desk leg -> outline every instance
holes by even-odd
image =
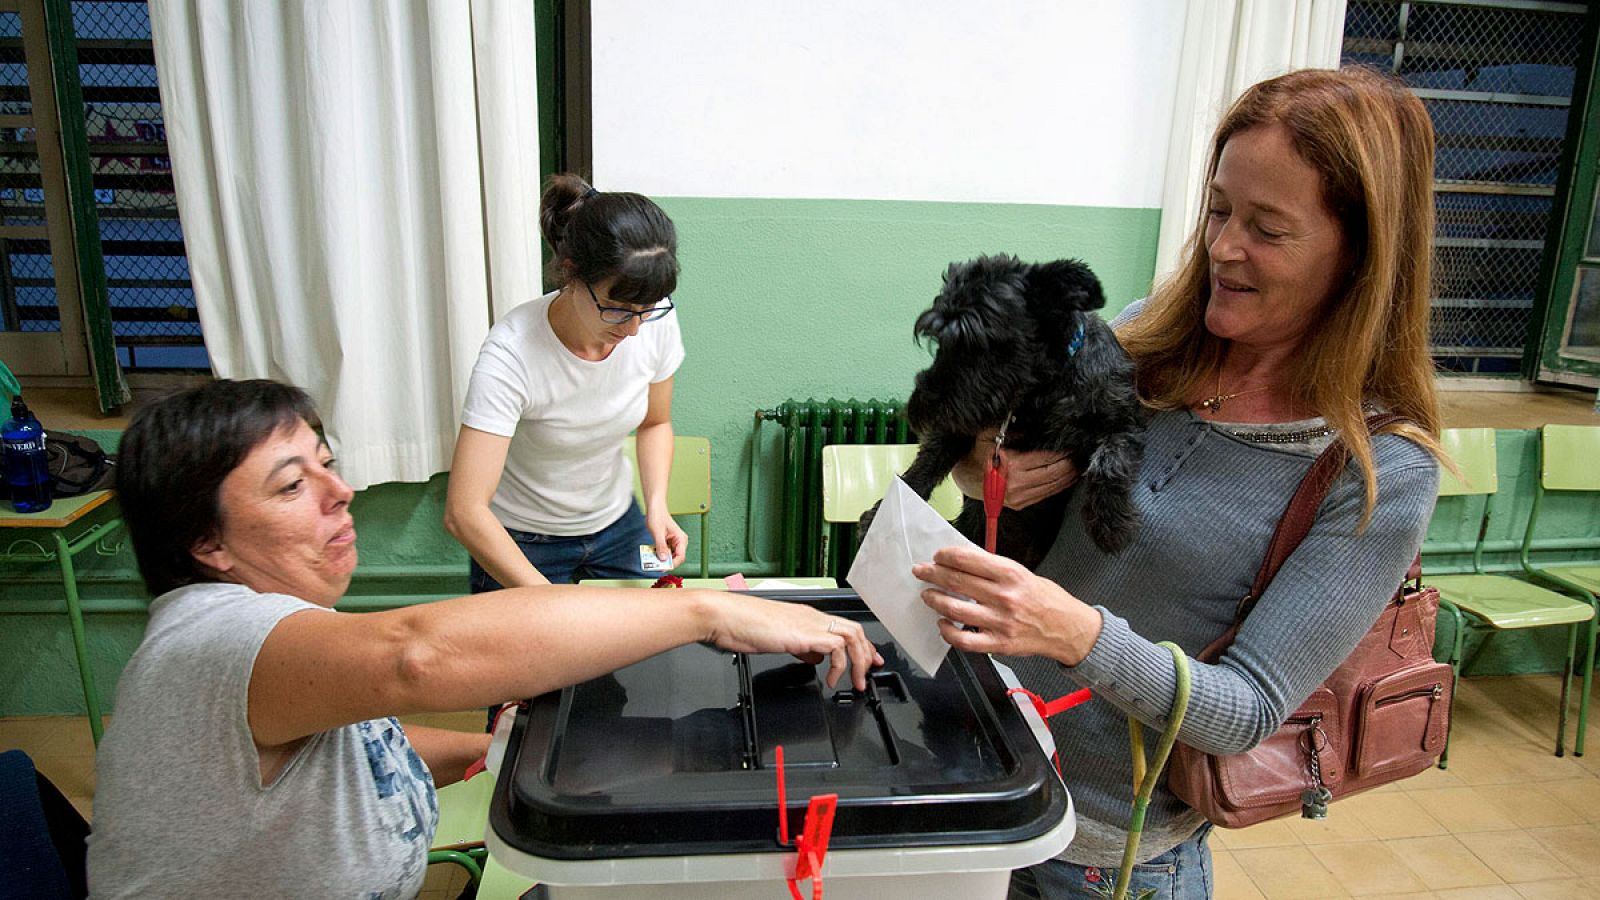
[[[84,622],[76,580],[72,552],[65,538],[57,530],[53,535],[56,545],[58,562],[61,570],[73,642],[79,668],[94,744],[98,747],[102,733],[102,720],[99,699],[87,651]]]

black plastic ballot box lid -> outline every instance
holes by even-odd
[[[780,654],[731,654],[699,643],[678,648],[594,680],[535,698],[520,710],[501,766],[489,818],[502,842],[529,855],[562,861],[780,851],[774,748],[784,747],[790,840],[803,830],[808,798],[825,792],[839,795],[829,849],[1009,844],[1041,837],[1060,823],[1070,805],[1064,789],[988,657],[952,651],[933,678],[921,674],[852,591],[752,592],[809,605],[861,622],[886,661],[863,694],[854,691],[847,676],[831,691],[821,679],[827,668]]]

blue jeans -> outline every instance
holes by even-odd
[[[1213,889],[1213,864],[1207,840],[1212,825],[1203,826],[1190,838],[1167,852],[1133,868],[1128,900],[1210,900]],[[1068,898],[1112,898],[1118,872],[1116,868],[1087,867],[1053,859],[1028,868],[1014,871],[1007,900],[1064,900]]]
[[[596,533],[576,536],[554,536],[507,530],[530,563],[553,584],[567,584],[578,580],[595,578],[618,579],[652,577],[640,567],[639,546],[655,546],[638,503],[633,501],[626,512],[617,520]],[[475,594],[502,588],[474,559],[470,564],[470,591]]]

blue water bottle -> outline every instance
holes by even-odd
[[[13,398],[10,419],[5,422],[0,432],[3,442],[4,469],[13,507],[20,513],[38,512],[50,507],[52,500],[52,479],[49,473],[44,429],[19,396]]]

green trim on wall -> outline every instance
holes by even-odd
[[[361,492],[351,507],[357,523],[361,563],[342,609],[353,611],[386,608],[458,595],[466,591],[466,554],[444,534],[440,525],[447,479],[442,474],[424,484],[386,484]],[[0,716],[82,714],[81,688],[55,565],[7,566],[0,581]],[[105,703],[109,709],[121,671],[143,635],[146,599],[129,551],[111,557],[79,556],[89,655]],[[1498,432],[1500,471],[1490,540],[1514,548],[1531,500],[1537,432],[1520,430]],[[1475,664],[1475,674],[1510,674],[1557,671],[1566,648],[1559,628],[1501,634]],[[1429,529],[1430,541],[1468,544],[1476,536],[1477,514],[1459,504],[1441,502]],[[1593,535],[1600,525],[1593,503],[1551,507],[1555,530],[1574,536]],[[1505,570],[1514,565],[1515,549],[1488,556],[1489,566]],[[742,527],[742,509],[722,509],[722,518],[729,529]],[[1451,640],[1449,620],[1440,619],[1437,647]],[[1462,564],[1468,555],[1429,562]],[[113,444],[103,432],[93,433],[106,447]]]

